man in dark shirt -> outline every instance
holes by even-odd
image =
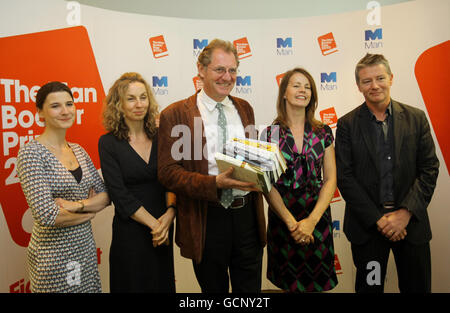
[[[381,54],[367,54],[356,66],[355,75],[358,88],[365,98],[363,104],[339,119],[337,126],[336,141],[336,154],[338,186],[346,202],[344,222],[344,232],[351,243],[353,260],[357,270],[355,288],[356,292],[383,292],[388,259],[391,248],[394,254],[401,292],[431,292],[431,262],[429,242],[431,238],[431,231],[427,212],[427,208],[433,194],[438,174],[439,162],[435,154],[435,149],[428,121],[423,111],[391,99],[390,94],[393,78],[388,61]]]
[[[376,141],[375,145],[376,149],[377,157],[380,167],[380,195],[381,203],[384,205],[386,213],[392,209],[394,200],[393,193],[393,177],[392,173],[393,167],[394,156],[393,143],[394,145],[393,130],[392,105],[391,101],[386,109],[385,119],[382,121],[377,120],[376,116],[367,110],[371,117],[371,122],[373,126]]]

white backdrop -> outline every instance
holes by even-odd
[[[367,52],[384,54],[390,62],[394,77],[391,95],[398,101],[427,110],[416,80],[414,70],[417,59],[425,51],[450,39],[450,2],[446,0],[415,1],[383,7],[379,10],[367,10],[318,17],[266,20],[195,20],[122,13],[84,6],[67,7],[67,1],[54,0],[28,1],[18,0],[0,4],[0,38],[82,25],[87,31],[105,93],[122,73],[132,71],[140,72],[153,88],[161,109],[175,101],[195,93],[193,78],[197,73],[195,64],[198,53],[207,41],[218,38],[234,41],[246,37],[250,49],[249,56],[242,59],[239,69],[239,82],[232,94],[250,101],[255,111],[257,125],[262,128],[271,123],[275,115],[275,104],[278,86],[276,76],[296,66],[304,67],[313,75],[319,92],[319,110],[334,109],[338,118],[364,101],[355,84],[354,71],[356,63]],[[433,233],[431,244],[432,260],[432,292],[450,292],[450,273],[447,268],[450,261],[449,240],[450,236],[448,211],[450,179],[440,147],[450,143],[437,141],[433,132],[441,166],[435,194],[428,209]],[[26,248],[16,244],[12,239],[2,210],[0,210],[0,292],[24,292],[28,283],[25,254]],[[339,284],[333,292],[353,292],[354,272],[349,242],[343,233],[344,200],[337,196],[332,205]],[[97,216],[93,223],[96,243],[101,252],[100,269],[104,293],[109,291],[108,260],[113,210],[108,208]],[[174,248],[177,292],[200,292],[193,273],[191,261],[181,257],[178,248]],[[148,40],[163,35],[167,50],[167,56],[155,58]],[[337,50],[327,55],[323,54],[317,38],[332,32]],[[395,268],[391,257],[385,291],[398,292]],[[21,223],[25,231],[31,232],[31,214],[27,211]],[[264,258],[263,289],[278,289],[265,278],[266,260]],[[369,25],[367,18],[375,15],[380,18],[380,25]],[[0,67],[0,79],[11,79],[4,76]],[[7,171],[6,166],[1,164],[0,171]],[[67,49],[78,49],[75,44]],[[0,106],[4,104],[4,99],[0,99]],[[366,39],[367,30],[371,36]]]

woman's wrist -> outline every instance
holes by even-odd
[[[84,200],[77,200],[79,201],[75,201],[80,204],[80,207],[75,211],[81,213],[81,211],[82,213],[85,206],[84,202],[82,201]]]
[[[295,227],[295,226],[297,222],[295,218],[291,215],[292,216],[287,217],[285,221],[285,223],[288,229],[290,230]]]
[[[312,213],[308,218],[314,225],[315,227],[320,220],[321,218],[321,216],[317,216]]]
[[[159,220],[152,218],[152,222],[151,220],[148,224],[149,228],[153,231],[157,229],[158,229],[161,224],[161,222]]]

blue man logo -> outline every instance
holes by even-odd
[[[281,38],[277,38],[277,48],[292,48],[292,39],[293,38],[289,37],[285,39]]]
[[[365,33],[365,41],[372,40],[382,39],[382,28],[379,28],[374,31],[370,30],[366,30]]]
[[[153,87],[168,87],[168,78],[169,77],[165,76],[160,77],[154,76],[152,78],[152,83]]]
[[[332,72],[329,74],[325,73],[321,73],[321,82],[323,83],[328,82],[326,83],[332,82],[336,82],[337,80],[337,76],[336,72]]]
[[[339,231],[340,229],[340,224],[339,220],[334,220],[332,223],[332,227],[333,231],[335,230]]]
[[[244,78],[240,76],[237,76],[236,85],[239,86],[251,86],[251,76],[245,76]]]
[[[204,48],[208,45],[208,40],[206,39],[198,40],[200,39],[193,39],[193,45],[194,49],[198,49],[202,50]]]

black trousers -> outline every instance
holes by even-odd
[[[229,282],[231,279],[232,292],[247,293],[257,293],[261,291],[262,260],[263,250],[259,239],[255,211],[250,203],[243,207],[236,209],[226,209],[222,207],[208,206],[205,246],[202,259],[199,265],[193,262],[194,271],[203,293],[229,293]]]
[[[380,233],[374,233],[371,239],[364,244],[360,245],[351,244],[353,260],[357,270],[356,276],[355,289],[356,293],[382,293],[384,290],[384,283],[390,250],[393,251],[398,277],[399,289],[401,293],[431,293],[431,256],[429,243],[419,244],[413,244],[404,239],[397,242],[391,242]]]

